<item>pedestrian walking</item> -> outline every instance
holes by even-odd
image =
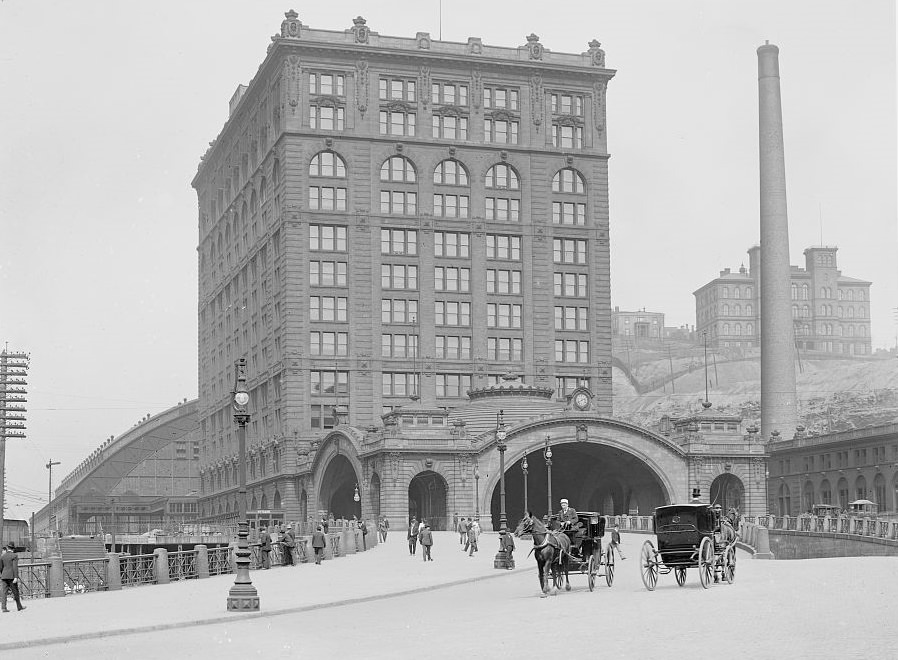
[[[0,554],[0,604],[2,604],[2,612],[8,612],[7,605],[7,593],[11,591],[19,612],[27,608],[22,605],[18,585],[19,580],[18,567],[18,555],[14,552],[14,543],[8,543],[3,549],[2,554]]]
[[[619,525],[614,525],[611,535],[611,542],[612,554],[616,550],[622,560],[625,560],[626,558],[623,554],[621,548],[621,538],[619,530]]]
[[[312,535],[311,543],[315,556],[315,564],[320,566],[326,544],[325,536],[323,530],[323,526],[318,525]]]
[[[417,518],[413,516],[409,524],[407,537],[409,546],[410,556],[414,556],[416,553],[417,541],[420,528]]]
[[[262,568],[266,570],[270,569],[271,536],[268,532],[266,527],[262,525],[260,533],[260,547],[262,564]]]
[[[474,530],[477,539],[479,540],[479,537],[482,531],[481,527],[478,520],[474,519],[471,524],[471,525]]]
[[[378,522],[377,528],[378,530],[378,538],[379,542],[385,542],[387,534],[387,522],[385,517],[381,517],[381,518]]]
[[[472,557],[474,552],[478,552],[478,547],[477,534],[474,525],[472,524],[468,531],[467,543],[464,549],[469,551],[469,557]]]
[[[427,522],[422,520],[419,533],[419,537],[422,548],[422,555],[423,561],[432,561],[431,552],[431,548],[433,544],[433,538],[431,530]]]
[[[456,526],[456,530],[459,535],[459,541],[461,545],[465,544],[467,538],[468,524],[467,520],[463,517],[458,520]]]
[[[366,543],[366,538],[368,531],[367,525],[364,520],[360,520],[358,526],[362,534],[363,550],[367,550]]]
[[[294,549],[296,545],[295,536],[292,525],[288,525],[283,538],[283,543],[284,565],[294,566],[295,564],[293,554]]]

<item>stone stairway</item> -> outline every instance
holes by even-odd
[[[102,538],[78,537],[63,537],[58,540],[58,546],[63,561],[97,559],[106,557],[106,549]]]

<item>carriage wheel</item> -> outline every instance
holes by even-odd
[[[675,576],[677,583],[680,587],[684,586],[686,581],[686,567],[678,566],[675,569]]]
[[[615,565],[613,551],[612,547],[609,545],[605,553],[605,576],[607,585],[611,587],[613,582]]]
[[[640,563],[642,580],[647,590],[654,591],[658,581],[659,567],[656,558],[653,544],[648,540],[643,543],[640,555],[641,559]]]
[[[713,577],[715,559],[713,543],[710,537],[704,537],[701,542],[699,549],[698,565],[700,581],[703,588],[707,589],[711,584]]]
[[[725,553],[724,577],[729,585],[735,581],[736,559],[735,546],[730,546]]]
[[[595,585],[595,581],[597,570],[597,557],[594,553],[589,556],[587,568],[588,580],[588,586],[591,593],[594,589]]]

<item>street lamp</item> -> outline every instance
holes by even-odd
[[[475,520],[479,521],[480,514],[479,507],[479,467],[476,462],[474,466],[475,490]]]
[[[353,501],[359,504],[359,520],[361,520],[361,516],[360,497],[358,483],[356,483],[354,489]]]
[[[245,408],[250,399],[246,389],[246,358],[239,358],[235,364],[235,385],[233,395],[234,420],[237,426],[239,487],[238,492],[238,536],[237,549],[235,553],[237,569],[234,585],[230,589],[227,601],[227,611],[260,611],[260,600],[256,589],[252,584],[249,573],[250,553],[248,544],[249,528],[246,505],[247,488],[246,483],[246,428],[250,415]]]
[[[507,446],[505,442],[507,431],[503,421],[503,413],[501,409],[497,415],[497,422],[495,434],[497,442],[497,446],[500,456],[500,503],[499,522],[500,544],[499,550],[494,560],[494,568],[501,569],[514,568],[513,559],[509,561],[506,551],[507,522],[506,509],[505,474],[504,457]]]
[[[528,515],[528,486],[527,488],[528,468],[529,468],[526,453],[522,461],[521,468],[523,473],[524,487],[524,516]]]
[[[547,433],[545,440],[544,456],[547,468],[548,500],[547,517],[551,516],[552,506],[552,489],[551,480],[552,452],[550,444],[550,435]]]

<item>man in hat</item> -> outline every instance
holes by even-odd
[[[561,509],[557,515],[558,521],[562,530],[567,530],[571,529],[577,525],[578,519],[576,510],[569,506],[568,499],[560,499]]]
[[[262,564],[262,568],[266,570],[270,569],[271,536],[264,525],[260,529],[260,548]]]
[[[410,556],[414,556],[416,552],[417,543],[420,527],[416,517],[413,516],[409,523],[407,537]]]
[[[323,528],[319,523],[312,535],[311,542],[315,557],[315,564],[320,566],[326,545],[326,540]]]
[[[293,557],[293,550],[296,544],[295,539],[295,535],[293,531],[292,525],[288,525],[282,541],[284,550],[284,565],[294,566],[295,564]]]
[[[3,549],[2,555],[0,555],[0,586],[0,604],[2,604],[2,612],[8,612],[7,605],[7,592],[11,591],[19,612],[27,608],[21,604],[20,594],[18,587],[18,557],[14,550],[14,543],[8,543]]]

